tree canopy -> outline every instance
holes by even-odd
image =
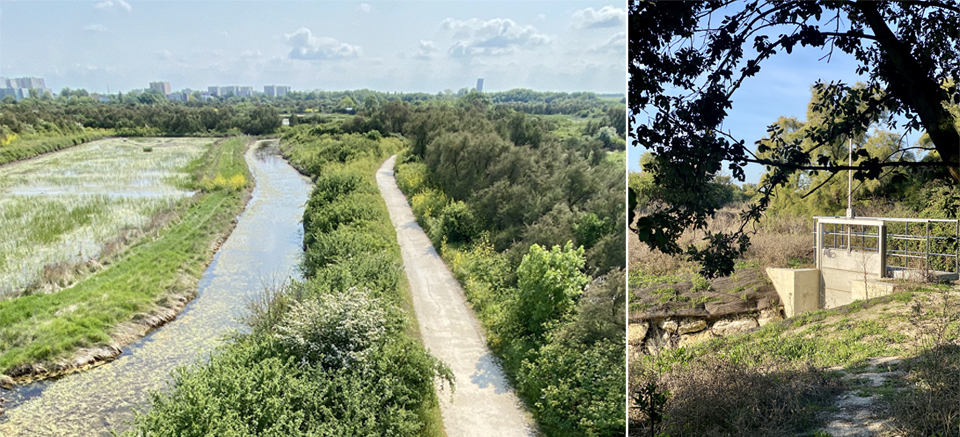
[[[955,1],[888,2],[720,1],[666,2],[636,1],[629,4],[630,109],[632,142],[651,151],[656,184],[670,188],[664,207],[638,219],[636,229],[641,241],[670,254],[686,252],[703,265],[703,275],[710,277],[732,273],[735,258],[744,252],[750,243],[744,225],[759,218],[770,203],[774,188],[788,183],[797,171],[834,173],[852,168],[858,180],[877,179],[890,167],[946,167],[953,178],[960,182],[960,137],[957,116],[944,105],[958,98],[956,80],[960,75],[958,48],[960,9]],[[733,105],[734,95],[748,77],[759,75],[765,60],[777,55],[789,55],[798,45],[822,48],[826,62],[838,51],[856,59],[856,73],[867,78],[861,86],[822,80],[813,85],[817,100],[812,108],[824,117],[816,124],[807,123],[801,134],[780,122],[770,125],[766,141],[757,143],[756,153],[746,142],[760,139],[736,138],[720,129]],[[708,198],[712,180],[725,166],[736,180],[743,182],[747,163],[760,163],[771,169],[758,189],[759,199],[743,215],[743,225],[736,233],[705,233],[707,248],[681,248],[677,241],[684,228],[706,229],[707,219],[715,213],[717,205]],[[871,126],[882,125],[896,132],[899,120],[906,120],[904,131],[926,131],[927,144],[938,153],[942,160],[908,160],[902,153],[881,157],[864,150],[855,166],[839,165],[826,150],[847,138],[862,136]],[[645,114],[650,118],[644,122],[637,122]]]

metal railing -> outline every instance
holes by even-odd
[[[898,218],[858,217],[856,219],[881,221],[886,228],[885,248],[886,266],[891,267],[932,271],[960,272],[960,220],[952,219],[920,219]],[[850,225],[831,223],[824,223],[823,247],[838,250],[851,250],[877,252],[880,235],[879,227],[859,224]],[[817,223],[822,219],[843,219],[843,217],[814,217],[814,245],[816,245]],[[871,232],[866,228],[872,228],[877,232]]]

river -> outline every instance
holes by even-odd
[[[151,391],[163,389],[170,380],[169,376],[175,368],[204,359],[223,340],[224,335],[244,328],[238,320],[245,313],[246,303],[261,292],[265,286],[275,285],[290,277],[300,277],[297,267],[302,254],[302,213],[311,189],[310,182],[278,156],[270,142],[260,141],[245,154],[246,160],[256,180],[256,187],[233,232],[221,247],[199,281],[197,296],[176,319],[126,347],[116,360],[87,371],[19,387],[12,392],[0,390],[0,397],[6,398],[4,415],[0,417],[0,436],[109,436],[111,430],[121,432],[129,427],[136,408],[146,408]]]

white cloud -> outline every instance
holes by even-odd
[[[314,60],[330,60],[351,58],[355,58],[360,55],[361,49],[359,46],[343,43],[333,38],[327,37],[314,37],[308,28],[301,28],[291,34],[285,34],[285,38],[287,43],[292,46],[289,56],[291,59]]]
[[[433,53],[438,51],[436,44],[432,41],[426,41],[420,40],[418,46],[417,52],[414,56],[421,59],[429,59]]]
[[[365,3],[361,3],[357,8],[358,11],[365,13],[369,13],[373,11],[373,7],[369,4]]]
[[[626,32],[620,32],[611,37],[607,41],[593,49],[594,52],[603,53],[615,53],[626,52]]]
[[[460,39],[449,48],[448,54],[453,57],[465,57],[477,55],[497,55],[515,52],[518,48],[537,46],[550,43],[550,38],[543,34],[538,33],[536,28],[532,26],[522,26],[509,19],[493,19],[485,21],[474,18],[467,20],[456,20],[449,18],[441,22],[441,29],[452,32],[454,38]]]
[[[94,7],[98,9],[107,10],[111,10],[115,7],[119,7],[129,12],[132,10],[132,6],[124,0],[107,0],[95,4]]]
[[[100,24],[92,24],[82,27],[82,30],[92,32],[107,32],[108,30],[107,28]]]
[[[610,6],[606,6],[597,11],[591,7],[575,12],[572,17],[572,27],[579,29],[618,27],[623,27],[626,22],[626,9]]]

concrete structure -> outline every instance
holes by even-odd
[[[767,276],[771,279],[783,306],[785,317],[791,317],[806,312],[820,309],[819,291],[820,287],[820,272],[816,269],[800,269],[766,268]]]
[[[150,89],[158,91],[164,95],[169,95],[171,92],[171,87],[169,82],[150,82]]]
[[[895,284],[891,279],[901,279],[925,281],[951,281],[960,278],[960,248],[955,243],[960,237],[960,221],[943,219],[917,219],[858,217],[815,217],[815,241],[816,269],[766,269],[783,303],[788,317],[813,309],[838,307],[859,300],[883,296],[894,292]],[[815,272],[816,282],[809,279],[810,272]]]
[[[477,81],[476,89],[478,92],[482,92],[483,90],[483,85],[484,79],[482,78],[478,78]]]
[[[0,100],[8,96],[12,96],[18,101],[22,100],[29,97],[29,90],[21,88],[2,88],[0,91]]]
[[[168,99],[172,101],[187,101],[189,97],[189,93],[185,91],[179,91],[177,92],[173,92],[167,95]]]
[[[288,86],[264,85],[264,94],[273,97],[280,97],[286,95],[289,91],[291,87]]]
[[[817,218],[816,264],[821,274],[822,302],[824,308],[832,308],[853,302],[851,281],[875,281],[886,276],[886,226],[882,220],[866,218]],[[827,228],[832,226],[833,232],[827,232]],[[859,238],[860,246],[856,245]]]
[[[861,300],[889,295],[895,291],[895,284],[890,282],[874,281],[867,281],[867,282],[855,280],[851,282],[851,295],[852,301]]]
[[[241,87],[237,87],[237,89],[236,96],[241,97],[251,97],[253,94],[253,87],[251,86],[239,86]]]
[[[10,80],[11,84],[13,88],[35,89],[42,90],[46,90],[44,79],[40,78],[28,77],[13,79]]]
[[[29,97],[31,89],[37,90],[39,96],[50,92],[45,86],[44,78],[29,77],[10,79],[0,77],[0,99],[8,96],[12,96],[18,101]]]

